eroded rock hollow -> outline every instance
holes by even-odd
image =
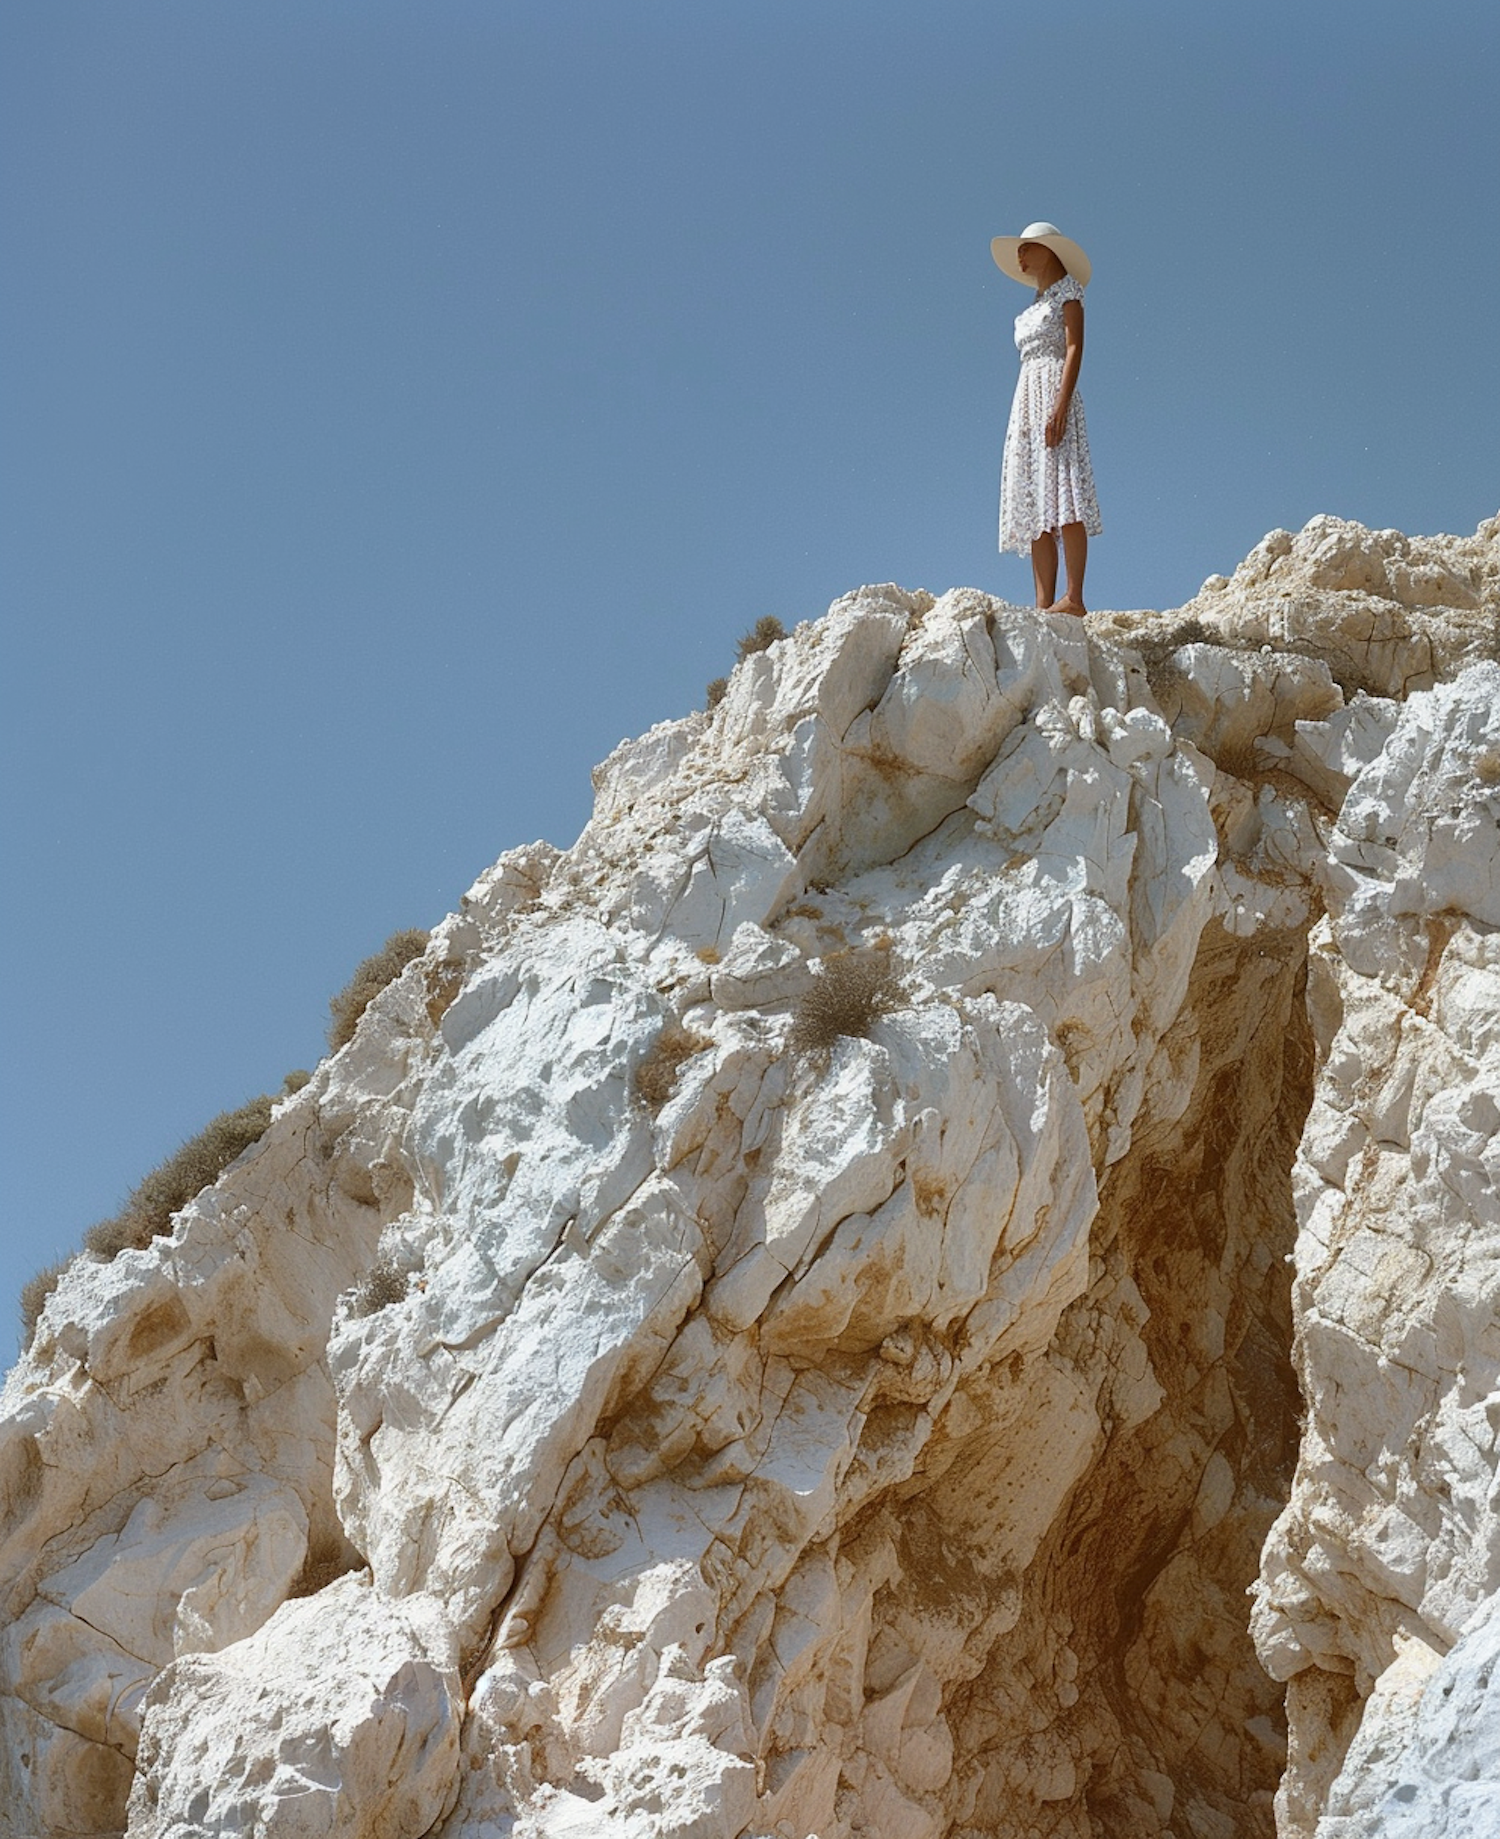
[[[261,1139],[144,1250],[75,1260],[48,1300],[0,1409],[0,1828],[19,1839],[419,1839],[1240,1839],[1471,1839],[1500,1829],[1500,1511],[1496,1483],[1500,1398],[1500,519],[1468,538],[1411,539],[1325,518],[1267,541],[1175,613],[1039,617],[976,593],[865,588],[739,666],[722,703],[622,745],[597,772],[594,818],[571,851],[536,845],[502,856]]]

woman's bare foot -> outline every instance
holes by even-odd
[[[1062,613],[1081,617],[1086,615],[1087,610],[1082,603],[1070,596],[1066,595],[1051,604],[1046,610],[1051,613]]]

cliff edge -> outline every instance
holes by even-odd
[[[538,844],[503,855],[257,1142],[145,1249],[69,1266],[0,1400],[0,1830],[16,1839],[585,1839],[1241,1839],[1480,1839],[1500,1819],[1500,554],[1500,517],[1469,538],[1416,539],[1319,517],[1172,612],[1041,617],[976,593],[864,588],[739,666],[721,703],[624,744],[597,770],[594,817],[569,852]]]

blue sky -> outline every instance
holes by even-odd
[[[1093,256],[1083,386],[1105,527],[1090,556],[1093,607],[1175,606],[1274,528],[1326,511],[1411,531],[1468,530],[1497,509],[1500,26],[1493,5],[964,4],[383,0],[10,0],[0,15],[0,281],[4,814],[1,1290],[9,1297],[201,1123],[319,1057],[328,997],[394,927],[435,923],[500,850],[539,835],[567,844],[587,817],[590,766],[623,736],[693,707],[762,613],[793,623],[866,580],[1030,597],[1027,565],[994,553],[998,463],[1024,293],[990,264],[988,238],[1047,217]]]

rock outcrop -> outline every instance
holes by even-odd
[[[0,1829],[19,1838],[732,1839],[1237,1839],[1472,1838],[1500,1827],[1500,1459],[1500,518],[1469,539],[1412,539],[1318,518],[1173,613],[1041,618],[982,596],[865,588],[739,667],[721,704],[622,745],[597,772],[594,818],[570,852],[537,845],[504,855],[257,1143],[145,1250],[73,1263],[50,1298],[0,1407]]]

